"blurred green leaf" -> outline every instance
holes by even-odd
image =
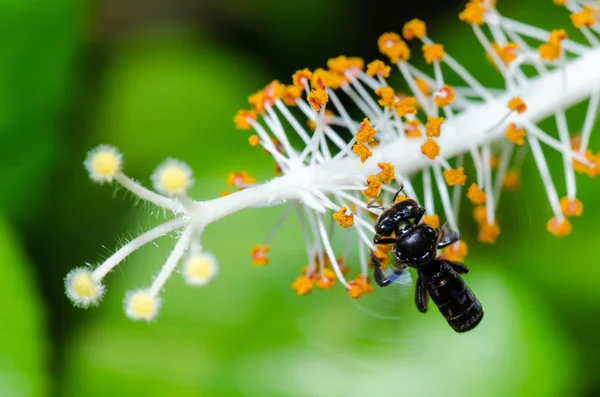
[[[0,207],[11,220],[31,219],[40,203],[38,195],[48,182],[53,157],[56,153],[61,113],[64,112],[73,81],[72,67],[81,32],[80,16],[85,2],[73,0],[40,0],[36,1],[0,1],[0,35],[5,38],[0,48],[0,123],[0,177],[3,182],[0,191]]]
[[[4,281],[0,290],[0,316],[3,320],[0,329],[0,395],[15,397],[31,397],[48,395],[48,386],[49,380],[46,373],[47,357],[47,347],[45,337],[45,327],[43,307],[40,301],[39,290],[30,266],[23,253],[19,243],[4,219],[0,219],[0,251],[2,255],[0,261],[1,274]]]

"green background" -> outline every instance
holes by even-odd
[[[288,221],[272,242],[271,263],[262,269],[250,266],[248,249],[269,233],[282,208],[244,210],[207,228],[202,244],[217,256],[221,265],[218,277],[205,288],[188,288],[177,274],[167,284],[159,317],[151,324],[130,322],[123,314],[122,299],[126,291],[148,285],[174,243],[166,237],[136,253],[106,279],[108,293],[101,307],[84,311],[72,308],[63,293],[63,278],[70,268],[103,260],[125,239],[157,223],[157,214],[114,188],[90,183],[81,164],[88,149],[102,143],[118,146],[124,154],[126,173],[148,184],[153,167],[168,156],[189,162],[195,172],[194,199],[215,198],[225,187],[226,173],[243,169],[263,180],[271,176],[272,163],[263,153],[247,144],[247,133],[234,130],[232,116],[246,105],[246,97],[275,77],[287,82],[296,68],[324,66],[327,58],[341,54],[362,56],[369,61],[377,57],[376,40],[382,32],[401,29],[403,22],[416,16],[427,20],[429,32],[486,85],[501,84],[467,27],[457,20],[460,2],[397,5],[405,2],[233,0],[196,2],[156,1],[1,0],[0,5],[0,186],[0,271],[4,278],[0,290],[0,396],[168,396],[335,396],[386,395],[433,396],[592,396],[600,394],[598,371],[600,310],[597,181],[578,175],[578,198],[585,204],[584,217],[573,220],[573,233],[563,240],[551,236],[544,227],[551,214],[531,157],[523,166],[523,189],[504,195],[498,211],[502,232],[496,246],[480,245],[466,204],[462,213],[461,230],[470,247],[468,281],[486,308],[485,319],[477,329],[465,335],[454,334],[435,310],[421,316],[412,304],[412,287],[387,288],[355,302],[339,287],[298,298],[289,286],[306,262],[298,222]],[[502,1],[499,8],[507,15],[546,28],[571,26],[566,12],[546,0]],[[559,181],[562,163],[557,155],[547,156]],[[580,126],[584,108],[568,112],[573,126]],[[599,148],[600,138],[593,136],[591,147]],[[552,120],[542,125],[554,134]]]

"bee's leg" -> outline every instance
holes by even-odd
[[[395,238],[385,237],[379,235],[375,235],[374,240],[373,239],[374,244],[381,244],[383,245],[392,244],[396,242],[396,240]]]
[[[404,269],[402,268],[398,269],[394,269],[393,273],[387,275],[384,271],[379,261],[371,250],[371,256],[374,268],[373,276],[375,281],[379,286],[384,287],[392,283],[403,273]]]
[[[375,199],[371,199],[367,204],[367,208],[369,209],[373,208],[381,210],[383,210],[387,209],[379,205]]]
[[[425,208],[420,207],[416,209],[414,215],[414,224],[419,224],[421,220],[425,214]]]
[[[450,266],[453,270],[460,274],[467,274],[469,271],[469,269],[465,264],[458,262],[448,260],[444,260],[444,262]]]
[[[427,311],[429,296],[426,288],[423,282],[421,277],[419,276],[416,282],[415,299],[415,303],[419,311],[423,313]]]

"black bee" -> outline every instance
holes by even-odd
[[[429,296],[455,332],[465,332],[477,327],[483,316],[482,306],[460,275],[468,273],[468,268],[463,263],[436,258],[438,250],[459,241],[459,232],[449,229],[445,225],[440,228],[433,228],[426,224],[419,224],[425,212],[413,199],[406,199],[387,208],[375,207],[384,210],[375,224],[374,244],[393,244],[392,251],[394,262],[394,268],[392,274],[386,275],[373,251],[371,255],[374,267],[374,281],[383,288],[396,280],[409,265],[417,270],[418,278],[416,282],[415,301],[418,310],[423,313],[427,311]],[[394,197],[393,202],[402,190],[402,185]]]

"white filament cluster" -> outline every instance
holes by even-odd
[[[283,174],[264,183],[251,186],[230,195],[206,201],[194,201],[186,195],[187,177],[191,184],[191,172],[186,167],[171,172],[180,178],[167,185],[159,179],[167,168],[159,168],[154,178],[158,190],[169,197],[148,190],[126,176],[118,166],[109,177],[144,200],[173,213],[173,218],[132,240],[92,271],[92,279],[98,283],[129,254],[162,235],[178,231],[178,240],[171,254],[149,288],[130,296],[126,304],[128,315],[134,319],[152,319],[159,307],[159,292],[186,254],[184,274],[190,284],[203,285],[217,272],[214,257],[203,252],[200,245],[201,233],[207,225],[242,209],[273,204],[287,205],[287,209],[277,227],[292,213],[296,213],[303,228],[304,240],[311,271],[322,271],[328,261],[341,284],[350,287],[340,267],[331,239],[332,213],[343,207],[354,208],[354,225],[349,229],[333,228],[346,234],[345,257],[351,244],[359,247],[360,273],[367,276],[367,249],[374,249],[372,238],[374,231],[363,193],[368,175],[379,173],[378,162],[394,164],[396,181],[404,184],[406,194],[420,203],[429,215],[440,213],[452,229],[458,229],[457,213],[462,193],[460,185],[450,189],[444,179],[443,170],[460,168],[469,157],[477,170],[473,180],[486,194],[486,217],[489,224],[495,224],[495,212],[502,186],[502,181],[510,165],[521,161],[526,146],[530,149],[547,192],[549,204],[557,221],[564,218],[554,181],[559,177],[550,174],[544,152],[551,150],[560,153],[563,159],[566,197],[575,200],[576,190],[573,160],[592,166],[585,155],[597,114],[600,88],[600,66],[599,25],[581,28],[589,44],[563,40],[561,56],[553,62],[542,61],[531,41],[546,42],[551,32],[508,19],[489,6],[485,14],[487,32],[473,23],[474,33],[504,79],[506,86],[493,89],[483,86],[457,61],[446,53],[441,61],[433,60],[431,73],[427,73],[402,60],[395,64],[426,116],[443,116],[445,120],[439,138],[440,154],[432,161],[420,149],[426,138],[407,138],[407,124],[422,116],[398,116],[394,111],[379,105],[374,91],[388,85],[384,78],[370,76],[356,67],[345,71],[346,79],[338,90],[326,89],[329,99],[326,108],[335,114],[326,116],[325,107],[317,112],[302,98],[295,99],[300,115],[316,123],[316,129],[311,134],[291,109],[280,98],[266,104],[260,121],[248,120],[258,137],[260,143],[272,156]],[[365,116],[377,131],[378,145],[363,164],[352,150],[361,121]],[[433,100],[445,83],[444,70],[450,70],[462,79],[463,85],[452,85],[457,98],[449,105],[438,109]],[[513,143],[503,136],[510,122],[526,130],[527,145],[515,152]],[[517,44],[516,59],[507,65],[497,55],[491,42],[501,46],[511,42]],[[589,106],[584,120],[567,121],[565,110],[575,104],[587,100]],[[527,111],[519,115],[507,109],[508,100],[519,96],[527,105]],[[557,134],[542,130],[536,123],[549,117],[556,118]],[[397,187],[384,185],[382,201],[388,204]],[[574,151],[570,139],[570,131],[581,131],[580,146]],[[418,88],[416,79],[424,80],[431,89],[431,95],[426,95]],[[423,191],[416,192],[409,178],[423,179]],[[572,11],[582,10],[580,1],[567,1],[567,7]],[[494,171],[490,165],[491,155],[499,154],[499,165]],[[350,110],[343,105],[342,94],[356,107]],[[302,143],[298,148],[292,144],[291,134],[296,134]],[[433,208],[438,195],[443,208]],[[78,300],[67,284],[70,299]],[[427,37],[421,37],[423,44],[434,43]],[[361,119],[351,118],[358,108]],[[132,296],[137,296],[139,305],[132,304]],[[309,93],[308,81],[304,81],[305,92]],[[181,163],[169,162],[170,167]]]

